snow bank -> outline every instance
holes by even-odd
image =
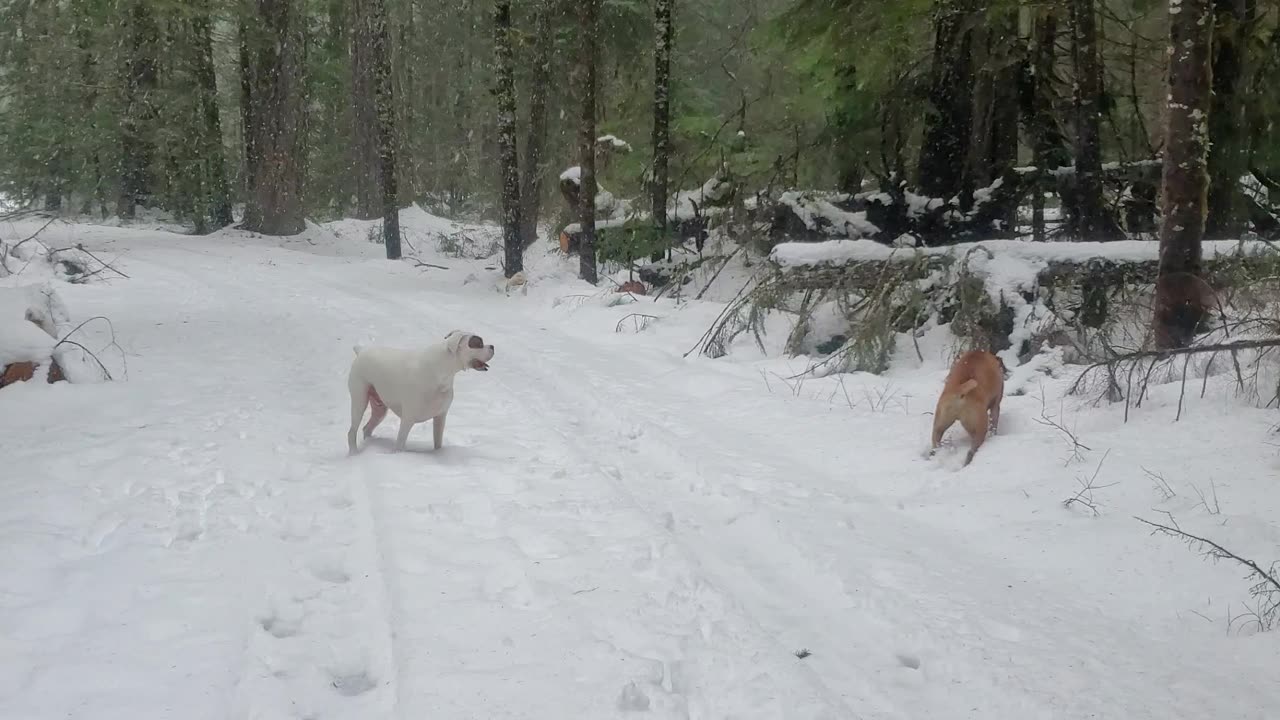
[[[45,364],[50,358],[56,341],[50,334],[28,319],[28,311],[31,306],[29,294],[25,288],[0,288],[0,368],[13,363],[26,362]]]
[[[427,260],[434,256],[477,259],[491,256],[500,247],[501,231],[495,225],[461,222],[435,215],[415,204],[400,211],[400,221],[404,256]],[[345,256],[375,257],[384,255],[385,251],[381,243],[381,220],[343,219],[319,225],[308,223],[306,232],[298,236],[276,240],[286,247],[310,252]]]

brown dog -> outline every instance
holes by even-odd
[[[1003,365],[999,358],[987,351],[967,351],[958,358],[951,369],[936,407],[933,423],[932,450],[936,451],[945,432],[958,420],[970,436],[972,444],[963,465],[968,465],[988,434],[988,426],[994,433],[998,428],[1004,380]]]

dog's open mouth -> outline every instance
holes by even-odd
[[[476,359],[471,360],[471,368],[477,370],[484,371],[488,371],[489,367],[487,362]]]

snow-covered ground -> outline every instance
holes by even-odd
[[[285,242],[229,231],[205,238],[138,228],[55,223],[42,236],[59,248],[81,243],[129,275],[58,288],[75,319],[107,315],[127,361],[127,376],[107,384],[18,385],[0,391],[0,711],[5,720],[568,718],[1237,719],[1274,717],[1280,705],[1280,634],[1253,632],[1249,587],[1238,565],[1206,562],[1173,540],[1150,536],[1134,516],[1179,523],[1265,565],[1280,557],[1276,411],[1252,408],[1216,379],[1189,397],[1177,423],[1178,384],[1161,385],[1125,423],[1123,408],[1063,394],[1076,372],[1047,362],[1013,371],[1000,430],[962,470],[964,438],[932,460],[923,456],[948,349],[940,332],[901,352],[890,374],[795,380],[804,363],[739,352],[719,360],[683,356],[723,307],[713,302],[622,301],[573,280],[572,264],[550,256],[533,261],[527,295],[501,293],[495,263],[458,257],[493,240],[492,228],[455,226],[414,209],[404,219],[421,264],[380,260],[365,223],[334,223]],[[346,458],[346,373],[353,343],[374,340],[409,346],[432,343],[454,328],[475,331],[498,347],[491,372],[460,375],[444,450],[433,453],[425,425],[410,438],[410,453],[390,453],[393,419],[360,456]],[[1093,478],[1092,510],[1063,504]],[[0,240],[26,237],[38,224],[0,224]],[[1075,460],[1070,443],[1042,415],[1072,430],[1084,446]],[[100,322],[84,338],[95,350],[108,342]],[[102,361],[123,376],[121,355],[106,349]]]

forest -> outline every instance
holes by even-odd
[[[503,223],[507,275],[520,272],[522,251],[544,237],[582,254],[582,276],[595,282],[599,263],[657,258],[734,220],[769,229],[758,250],[784,240],[867,238],[888,244],[933,246],[1001,237],[1047,242],[1160,238],[1164,304],[1188,303],[1187,283],[1201,274],[1200,241],[1280,234],[1279,214],[1269,199],[1280,175],[1280,145],[1272,128],[1280,109],[1274,78],[1280,58],[1280,6],[1266,0],[748,0],[513,0],[442,2],[423,0],[10,0],[0,7],[0,190],[12,204],[62,212],[131,218],[141,209],[161,210],[204,234],[232,224],[267,235],[298,234],[309,220],[381,217],[388,258],[401,255],[397,210],[414,202],[433,212]],[[1197,325],[1202,309],[1165,312],[1186,327]]]
[[[0,0],[0,720],[189,719],[574,718],[1220,720],[1280,715],[1280,453],[1280,0]]]

